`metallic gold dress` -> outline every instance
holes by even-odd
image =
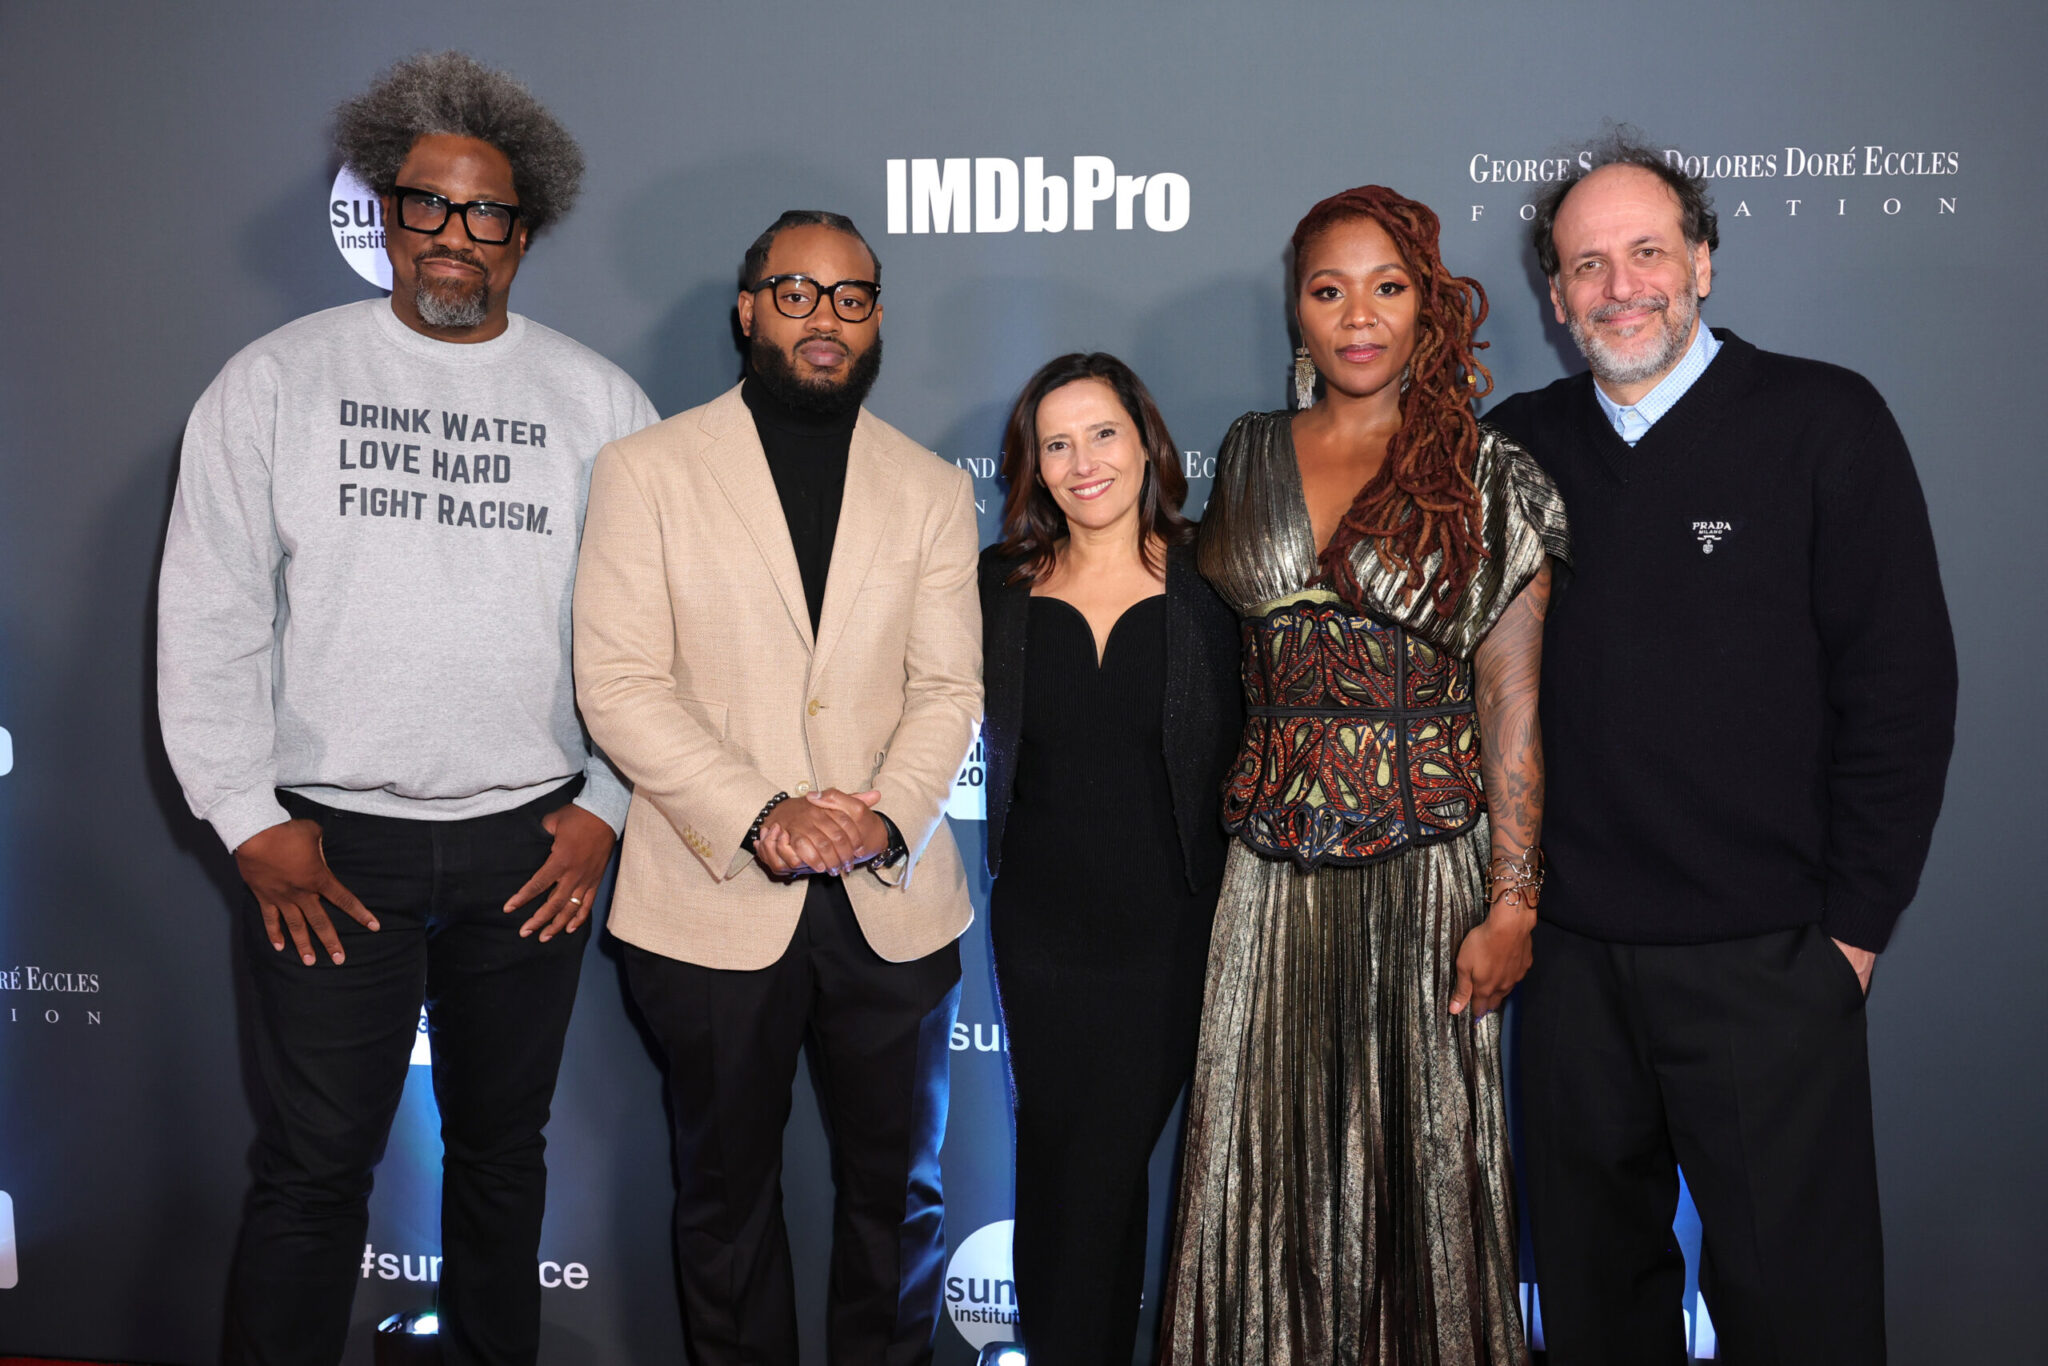
[[[1484,426],[1475,473],[1488,558],[1448,614],[1420,595],[1408,603],[1368,543],[1353,552],[1367,611],[1353,611],[1317,582],[1316,553],[1286,412],[1241,417],[1226,439],[1200,536],[1200,568],[1243,618],[1246,736],[1225,792],[1225,821],[1235,836],[1212,935],[1201,1040],[1189,1104],[1180,1206],[1163,1308],[1162,1361],[1178,1366],[1418,1366],[1523,1363],[1510,1157],[1500,1075],[1500,1018],[1448,1014],[1461,940],[1482,919],[1489,848],[1471,661],[1482,639],[1548,556],[1569,556],[1563,505],[1548,477],[1513,443]]]

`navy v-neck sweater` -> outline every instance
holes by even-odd
[[[1916,890],[1941,800],[1952,743],[1956,692],[1954,648],[1924,499],[1903,437],[1881,397],[1865,379],[1837,366],[1764,352],[1717,328],[1724,346],[1688,392],[1632,449],[1611,428],[1584,373],[1502,402],[1486,419],[1522,443],[1557,481],[1571,521],[1575,565],[1546,625],[1541,710],[1548,785],[1543,844],[1551,865],[1541,915],[1566,929],[1612,942],[1678,944],[1734,939],[1817,922],[1836,939],[1880,951]]]

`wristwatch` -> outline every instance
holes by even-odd
[[[887,829],[889,838],[885,850],[871,861],[870,866],[876,869],[885,869],[894,867],[907,857],[907,845],[896,825],[887,815],[876,811]]]

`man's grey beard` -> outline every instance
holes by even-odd
[[[489,289],[485,281],[479,280],[473,287],[465,289],[452,285],[430,285],[421,280],[415,288],[415,308],[422,322],[433,329],[465,330],[479,327],[488,319]]]
[[[1584,319],[1567,309],[1567,326],[1571,337],[1586,359],[1594,376],[1610,385],[1625,386],[1647,381],[1667,371],[1683,356],[1690,342],[1698,313],[1699,297],[1689,271],[1686,287],[1669,302],[1653,295],[1589,309]],[[1603,317],[1647,306],[1660,310],[1654,323],[1663,329],[1663,345],[1638,357],[1616,354],[1590,325]]]

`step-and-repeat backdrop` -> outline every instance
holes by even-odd
[[[1550,313],[1524,237],[1532,198],[1609,119],[1628,121],[1712,183],[1724,233],[1707,317],[1764,346],[1853,366],[1887,394],[1914,448],[1931,504],[1963,659],[1963,714],[1950,794],[1923,892],[1879,970],[1870,1008],[1896,1360],[2018,1360],[2039,1346],[2031,1300],[2042,1217],[2039,965],[2048,959],[2039,847],[2043,594],[2036,569],[2048,491],[2036,423],[2044,347],[2042,14],[2021,3],[1647,6],[1595,1],[1288,5],[628,4],[90,5],[16,0],[0,18],[0,894],[0,1350],[189,1364],[213,1358],[251,1131],[243,989],[230,950],[233,866],[182,804],[153,723],[153,586],[182,424],[196,395],[237,348],[298,314],[375,294],[382,224],[327,151],[327,114],[397,55],[453,45],[519,73],[580,138],[591,166],[583,205],[529,256],[513,305],[618,360],[667,414],[708,400],[736,378],[732,280],[746,243],[787,206],[852,214],[886,263],[888,360],[870,406],[976,478],[985,539],[998,525],[997,436],[1012,393],[1039,362],[1066,349],[1108,349],[1130,360],[1162,400],[1199,507],[1228,421],[1285,402],[1290,356],[1281,252],[1298,214],[1334,189],[1383,181],[1438,208],[1447,260],[1491,292],[1488,361],[1503,395],[1580,368]],[[551,1198],[540,1263],[548,1363],[680,1361],[668,1233],[669,1157],[658,1069],[624,1002],[617,948],[601,937],[589,957],[550,1134]],[[981,921],[968,934],[944,1165],[950,1253],[939,1361],[958,1364],[1012,1330],[1005,1055]],[[356,1299],[358,1361],[377,1318],[430,1302],[438,1266],[436,1120],[425,1066],[416,1067],[380,1173]],[[785,1183],[810,1361],[819,1361],[831,1189],[817,1109],[800,1079]],[[950,827],[971,864],[982,852],[979,756],[961,772]],[[1164,1226],[1171,1150],[1154,1160],[1156,1225]],[[1695,1352],[1712,1355],[1712,1328],[1689,1295]]]

